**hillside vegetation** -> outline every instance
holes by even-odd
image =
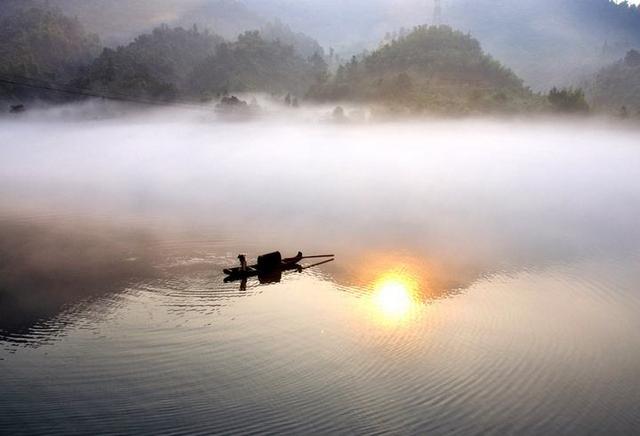
[[[326,61],[336,62],[314,40],[277,21],[266,26],[260,31],[246,31],[231,41],[194,25],[189,28],[162,25],[118,47],[100,49],[99,37],[86,33],[77,19],[67,17],[55,8],[14,8],[13,15],[3,14],[0,47],[0,76],[17,78],[28,77],[31,85],[69,90],[68,94],[6,84],[0,87],[0,97],[23,101],[36,98],[57,100],[82,97],[71,93],[131,99],[152,99],[160,102],[183,101],[205,101],[238,92],[261,92],[284,95],[297,105],[302,96],[312,101],[369,103],[394,111],[420,113],[464,114],[471,113],[511,113],[548,110],[577,113],[587,112],[589,108],[580,89],[555,89],[547,96],[533,93],[516,74],[483,51],[479,42],[471,36],[446,26],[419,26],[383,42],[376,51],[365,52],[338,66],[332,75]]]
[[[317,54],[324,57],[324,49],[316,40],[300,32],[294,32],[290,27],[279,20],[267,23],[259,29],[261,36],[266,40],[274,42],[279,41],[281,44],[293,47],[297,54],[305,58],[311,57]]]
[[[36,8],[20,9],[16,8],[11,15],[5,13],[0,18],[0,75],[6,78],[17,78],[25,76],[48,81],[68,81],[76,75],[80,67],[89,63],[100,51],[100,42],[97,36],[86,32],[78,20],[66,16],[56,9],[42,9]],[[6,97],[19,97],[35,91],[0,84],[0,95]]]
[[[208,96],[231,92],[264,91],[274,93],[290,93],[302,95],[311,87],[317,75],[325,74],[327,67],[319,54],[305,60],[297,54],[292,46],[265,40],[258,31],[241,34],[236,41],[219,45],[216,54],[208,57],[205,61],[195,66],[190,78],[190,93],[194,96]]]
[[[233,38],[242,31],[259,28],[266,21],[250,10],[242,1],[234,0],[1,0],[2,8],[9,13],[21,8],[36,7],[44,8],[57,7],[69,16],[78,18],[90,31],[98,34],[107,45],[114,46],[126,43],[141,33],[146,33],[164,23],[174,27],[190,27],[196,23],[199,27],[216,29],[216,33],[228,38]]]
[[[310,92],[310,97],[320,100],[352,100],[374,102],[403,106],[417,111],[462,112],[525,109],[537,105],[537,100],[514,73],[483,52],[478,41],[468,35],[454,30],[447,26],[419,26],[409,33],[394,40],[371,53],[354,58],[348,63],[339,67],[335,75],[324,83],[313,88]]]
[[[166,100],[183,99],[203,100],[228,93],[249,91],[260,92],[304,94],[313,82],[315,69],[325,70],[326,66],[315,58],[305,59],[297,55],[293,47],[263,39],[258,31],[247,32],[230,42],[208,32],[200,32],[195,26],[190,30],[169,27],[164,25],[147,34],[138,37],[134,42],[116,49],[106,49],[74,82],[74,86],[111,95],[126,95],[132,97],[148,97]]]
[[[23,4],[56,5],[70,16],[77,16],[91,32],[97,33],[110,46],[126,43],[138,34],[147,32],[163,23],[189,28],[195,23],[202,28],[210,28],[228,40],[247,30],[264,29],[263,38],[270,40],[268,21],[279,19],[296,29],[314,37],[325,47],[333,47],[343,58],[360,51],[374,48],[387,32],[432,22],[432,0],[333,0],[311,1],[287,0],[5,0],[2,9],[10,9]],[[508,65],[532,88],[546,92],[554,85],[567,86],[574,85],[624,55],[629,49],[640,48],[640,9],[631,3],[606,0],[443,0],[442,23],[474,35],[495,58]],[[295,44],[282,38],[281,43],[303,47],[305,43]],[[307,51],[298,53],[306,58],[314,54]]]
[[[594,78],[588,87],[588,91],[589,97],[594,107],[599,110],[611,112],[619,112],[622,116],[640,114],[640,53],[636,50],[630,50],[625,57],[625,58],[601,70]]]
[[[6,79],[37,86],[0,85],[0,98],[23,101],[35,98],[48,100],[73,99],[73,93],[52,92],[38,87],[63,89],[79,93],[88,93],[128,99],[156,99],[161,101],[188,100],[201,100],[232,92],[248,91],[303,95],[319,77],[326,75],[327,66],[324,61],[322,48],[313,40],[277,22],[268,25],[263,31],[244,32],[234,40],[229,41],[207,30],[202,31],[195,25],[187,29],[162,25],[137,37],[129,43],[113,48],[101,48],[98,37],[87,33],[77,19],[68,17],[55,8],[20,7],[15,2],[9,12],[3,9],[0,18],[0,75]],[[300,54],[313,52],[309,57]]]
[[[224,40],[220,37],[206,32],[201,32],[195,27],[190,30],[179,28],[172,28],[164,25],[155,29],[150,33],[139,36],[130,44],[113,49],[105,48],[102,53],[89,67],[85,68],[74,82],[74,86],[96,92],[134,97],[149,97],[165,99],[173,99],[185,93],[188,87],[188,79],[194,67],[215,53],[218,45]]]
[[[623,56],[629,50],[640,45],[640,8],[627,2],[615,2],[608,0],[447,0],[443,20],[456,28],[471,32],[497,58],[507,63],[533,88],[547,91],[551,85],[575,85],[604,66]]]

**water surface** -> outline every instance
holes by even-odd
[[[79,121],[36,118],[0,121],[0,391],[0,433],[95,434],[276,432],[563,434],[599,433],[632,434],[640,424],[640,383],[637,376],[640,359],[640,151],[637,131],[610,125],[478,120],[346,125],[304,121],[290,122],[219,123],[197,114],[160,112],[126,119]],[[233,265],[239,251],[253,256],[276,249],[288,254],[334,252],[338,261],[315,269],[285,274],[280,284],[224,283],[221,268]]]

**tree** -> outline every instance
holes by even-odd
[[[351,99],[404,106],[418,110],[466,112],[470,110],[498,110],[509,107],[516,100],[533,106],[534,95],[524,87],[521,80],[510,70],[483,52],[479,42],[469,35],[454,30],[447,26],[418,26],[410,32],[402,31],[402,37],[371,52],[352,57],[350,61],[338,67],[335,75],[323,85],[312,88],[310,97],[322,100],[340,100]],[[503,95],[504,99],[492,99],[493,95]]]
[[[587,113],[590,109],[582,89],[564,88],[560,90],[555,87],[551,89],[548,95],[548,100],[555,111],[566,113]]]
[[[626,55],[624,60],[625,64],[626,65],[630,67],[636,67],[640,66],[640,53],[636,50],[630,50]]]
[[[74,82],[75,86],[110,95],[116,94],[131,97],[150,97],[155,99],[172,100],[184,94],[189,85],[189,77],[194,67],[216,52],[218,46],[223,40],[219,36],[199,31],[195,25],[189,30],[162,25],[156,28],[151,33],[139,35],[131,44],[113,49],[104,49],[101,55],[79,74]]]
[[[278,41],[268,41],[262,38],[258,31],[242,33],[235,42],[227,42],[220,45],[216,53],[195,66],[189,80],[189,92],[196,95],[220,92],[223,88],[233,92],[248,91],[263,91],[277,93],[304,94],[314,83],[324,70],[320,55],[305,59],[299,56],[291,46],[282,44]]]
[[[284,45],[291,46],[299,57],[308,58],[317,54],[324,57],[324,51],[321,45],[314,39],[300,32],[295,32],[288,26],[279,21],[278,19],[263,26],[259,33],[264,40],[271,42],[279,42]]]
[[[328,67],[327,63],[323,57],[319,52],[315,52],[314,55],[309,58],[308,61],[310,63],[313,74],[316,82],[321,83],[325,83],[329,78]]]
[[[0,16],[0,74],[24,81],[25,77],[64,84],[73,78],[79,68],[90,62],[93,57],[99,53],[100,45],[98,36],[86,32],[78,20],[63,15],[57,8],[16,8],[13,13]],[[0,96],[10,96],[20,98],[60,98],[62,95],[38,91],[33,89],[0,85]]]

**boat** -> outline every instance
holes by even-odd
[[[272,282],[279,281],[283,272],[288,271],[296,271],[301,272],[306,269],[333,261],[335,257],[334,255],[324,255],[304,256],[300,251],[295,257],[287,258],[283,258],[281,252],[273,252],[258,257],[256,264],[249,266],[243,270],[242,267],[227,268],[222,271],[226,274],[225,282],[243,280],[254,277],[259,277],[261,282]],[[304,266],[300,265],[300,262],[306,259],[326,259],[323,261],[312,265]]]

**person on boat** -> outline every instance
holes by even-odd
[[[241,253],[238,257],[241,266],[240,267],[240,271],[243,272],[247,272],[248,270],[247,262],[246,259],[246,255],[242,254]]]

